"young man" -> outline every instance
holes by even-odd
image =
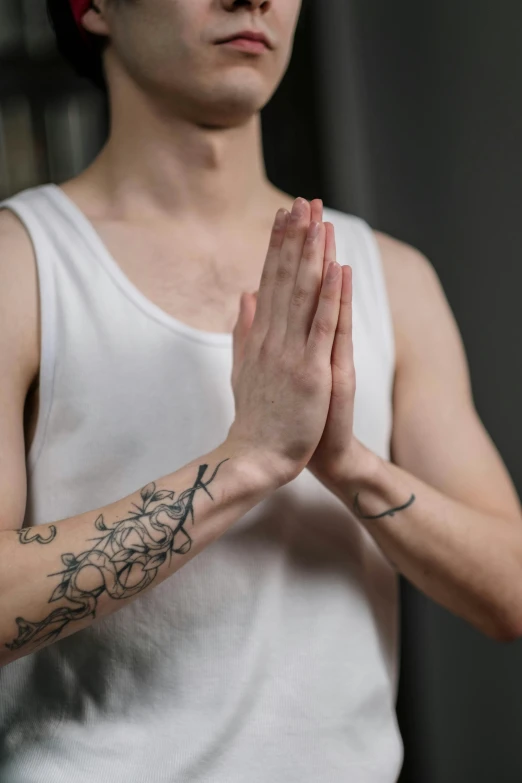
[[[510,477],[474,408],[462,340],[435,273],[423,255],[352,216],[283,194],[267,181],[262,160],[259,113],[277,87],[289,61],[300,0],[97,0],[52,1],[61,48],[108,86],[112,121],[109,141],[93,164],[74,181],[27,190],[5,203],[0,216],[0,459],[0,555],[1,725],[0,779],[15,783],[118,781],[276,783],[391,783],[397,779],[404,753],[394,711],[398,672],[397,573],[492,638],[509,641],[522,633],[522,513]],[[330,280],[323,272],[336,257],[344,269]],[[275,228],[274,215],[281,206],[293,215]]]

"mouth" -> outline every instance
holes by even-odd
[[[268,38],[262,33],[247,31],[243,31],[233,36],[216,42],[219,45],[254,54],[261,54],[273,48]]]
[[[242,38],[237,38],[220,44],[222,46],[230,47],[247,52],[258,54],[268,51],[268,47],[263,42]]]

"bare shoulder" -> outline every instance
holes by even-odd
[[[418,327],[418,307],[424,308],[427,316],[430,305],[443,294],[439,279],[431,262],[420,250],[383,232],[373,230],[380,251],[394,328],[398,365],[403,355],[409,332]]]
[[[11,211],[1,209],[0,214],[0,462],[2,466],[0,473],[0,530],[15,529],[21,526],[26,506],[27,484],[25,457],[24,409],[29,390],[39,367],[38,328],[38,301],[37,274],[31,242],[23,226]]]
[[[24,385],[29,386],[39,371],[40,353],[38,276],[32,243],[24,227],[17,217],[9,209],[0,209],[0,341],[2,345],[3,363],[11,362],[11,371],[17,374]]]
[[[380,231],[374,230],[374,235],[380,250],[387,284],[396,296],[406,283],[408,287],[420,285],[428,278],[433,278],[434,269],[430,261],[421,251],[409,244]]]

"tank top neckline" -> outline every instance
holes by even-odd
[[[89,246],[98,261],[126,296],[145,313],[171,330],[198,342],[219,346],[228,347],[232,345],[233,337],[232,333],[220,332],[211,332],[195,328],[172,316],[147,297],[130,279],[124,272],[113,256],[90,220],[69,196],[57,185],[50,182],[45,188],[71,220]]]
[[[59,204],[68,215],[89,245],[95,256],[104,269],[113,279],[125,295],[144,312],[170,329],[184,336],[197,342],[226,347],[231,347],[233,343],[233,334],[226,332],[212,332],[195,328],[169,314],[147,297],[130,279],[124,272],[113,256],[90,220],[72,199],[56,183],[49,183],[43,187]],[[331,219],[330,210],[327,206],[323,208],[324,217]]]

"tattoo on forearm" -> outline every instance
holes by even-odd
[[[403,505],[398,507],[392,508],[386,511],[376,515],[362,515],[358,499],[360,493],[356,493],[354,500],[354,512],[362,519],[376,519],[384,517],[389,516],[393,517],[396,512],[401,511],[405,509],[411,505],[415,500],[415,496],[416,495],[412,494],[408,502]]]
[[[57,529],[54,525],[50,525],[48,529],[48,535],[44,537],[41,533],[32,528],[24,528],[18,531],[19,540],[21,544],[28,544],[34,542],[45,545],[51,543],[55,538],[57,534]]]
[[[173,553],[186,554],[191,549],[192,540],[184,525],[190,515],[194,525],[193,499],[197,490],[202,489],[213,499],[208,487],[227,458],[221,461],[207,481],[202,481],[208,465],[200,464],[194,484],[180,493],[174,502],[175,491],[157,490],[154,481],[141,490],[142,505],[129,512],[129,517],[107,527],[103,515],[99,515],[94,524],[101,535],[89,540],[97,542],[91,548],[77,555],[67,553],[60,556],[65,569],[48,576],[61,576],[61,580],[49,599],[48,604],[66,598],[74,607],[62,606],[49,613],[43,620],[36,623],[17,616],[18,636],[5,646],[14,651],[30,643],[42,644],[57,637],[72,622],[91,616],[95,618],[98,599],[105,591],[112,599],[125,599],[142,591],[156,578],[159,568]]]

